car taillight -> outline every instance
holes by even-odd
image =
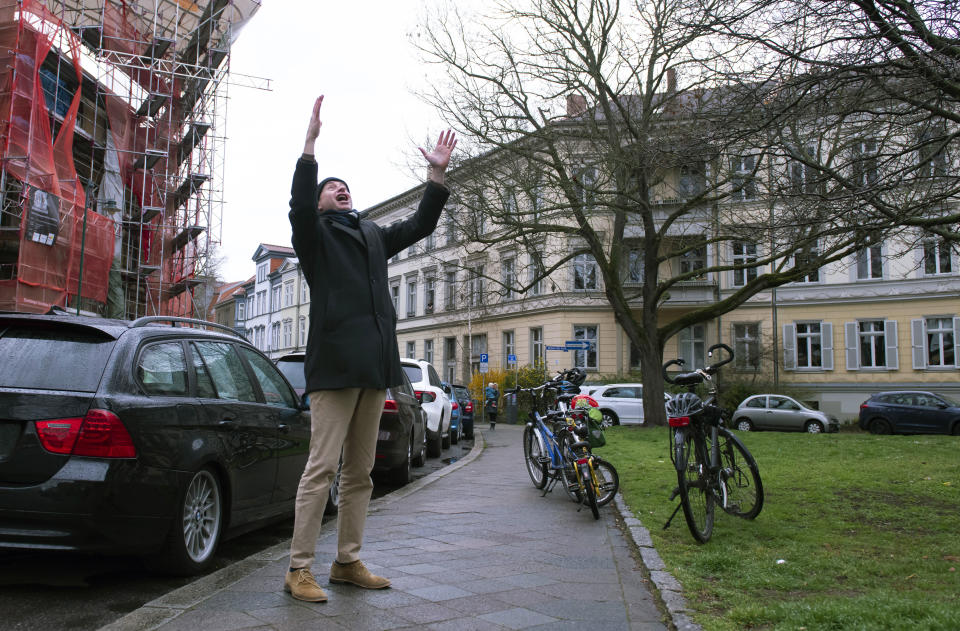
[[[690,424],[690,416],[681,416],[679,417],[671,417],[667,420],[670,427],[684,427]]]
[[[422,402],[423,392],[421,391],[415,391],[415,395],[417,399],[417,400]]]
[[[454,401],[455,402],[451,402],[452,409],[455,410],[459,408],[459,407],[458,403]]]
[[[384,413],[398,413],[398,406],[395,400],[386,399],[384,405]]]
[[[865,402],[861,404],[860,407],[861,410],[866,409],[868,406],[867,402]]]
[[[136,450],[128,431],[118,417],[108,410],[92,409],[82,418],[53,419],[35,422],[38,438],[45,449],[53,453],[106,458],[136,458]]]
[[[473,406],[472,402],[467,402],[464,407],[464,411],[468,413],[472,413],[473,411]]]
[[[415,391],[415,395],[418,400],[422,403],[430,403],[436,401],[436,395],[429,391]]]

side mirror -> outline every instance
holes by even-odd
[[[310,407],[309,400],[309,393],[304,393],[301,397],[301,409],[309,411]]]

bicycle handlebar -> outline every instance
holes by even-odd
[[[707,349],[708,357],[712,355],[715,350],[722,349],[727,352],[727,357],[719,362],[710,365],[705,368],[686,373],[679,373],[671,377],[667,370],[670,366],[675,365],[683,366],[684,362],[682,359],[677,359],[671,360],[663,365],[663,376],[665,381],[670,384],[684,386],[695,385],[702,382],[717,372],[719,368],[731,362],[734,358],[734,352],[732,348],[723,343],[719,343],[713,345]]]

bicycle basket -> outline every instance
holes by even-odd
[[[606,444],[605,436],[602,423],[602,412],[597,408],[590,408],[587,413],[586,417],[587,430],[587,439],[591,448],[601,447]]]

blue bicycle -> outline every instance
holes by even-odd
[[[527,392],[534,397],[535,405],[529,416],[523,439],[525,464],[535,488],[542,489],[545,496],[559,481],[571,500],[578,504],[589,506],[595,519],[599,519],[599,508],[612,500],[619,488],[619,477],[613,465],[592,453],[587,437],[589,430],[585,410],[568,409],[570,401],[579,391],[576,381],[582,382],[582,371],[572,369],[535,388],[515,388],[512,393]],[[557,401],[558,409],[541,413],[545,393],[552,390],[560,391]]]

